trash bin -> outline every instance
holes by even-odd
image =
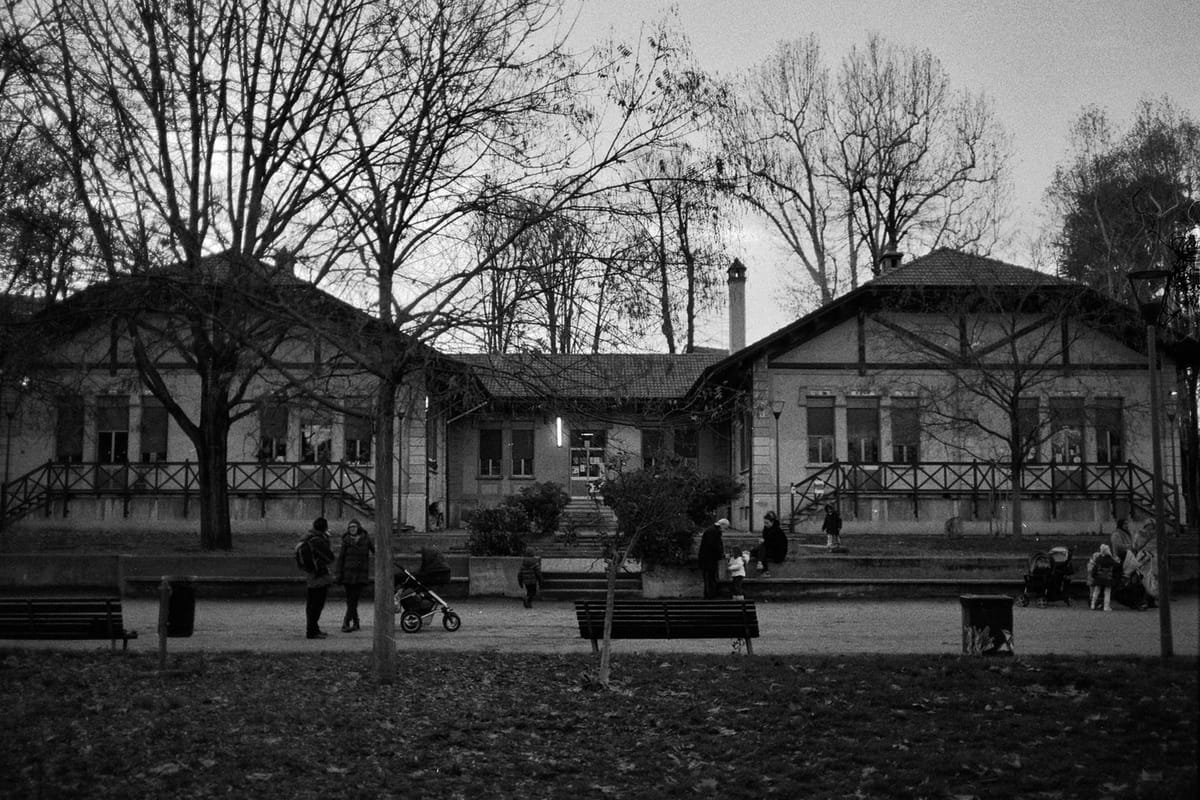
[[[172,578],[169,583],[170,593],[168,601],[167,630],[167,637],[189,637],[193,634],[195,613],[195,591],[194,582],[190,579]]]
[[[971,655],[1013,655],[1013,598],[1006,595],[961,595],[960,599],[962,612],[963,653]]]

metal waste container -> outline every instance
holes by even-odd
[[[195,585],[192,579],[186,578],[173,577],[168,579],[170,590],[167,606],[167,637],[189,637],[193,634],[195,614]]]
[[[984,595],[972,594],[960,596],[962,612],[962,631],[963,653],[971,655],[1013,655],[1013,598],[1006,595]]]

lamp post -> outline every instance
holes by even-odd
[[[775,400],[771,402],[771,409],[775,422],[775,511],[776,519],[779,520],[781,512],[780,486],[781,482],[780,455],[780,434],[779,421],[783,410],[786,404],[784,400]]]
[[[1173,636],[1171,628],[1169,595],[1170,581],[1167,538],[1165,534],[1165,515],[1163,491],[1160,422],[1160,392],[1157,359],[1157,324],[1167,300],[1172,273],[1164,269],[1130,271],[1128,279],[1146,327],[1146,333],[1150,386],[1150,402],[1155,530],[1157,553],[1156,569],[1159,589],[1160,653],[1163,660],[1173,656]]]
[[[1173,509],[1177,523],[1180,518],[1181,505],[1180,500],[1180,490],[1178,472],[1179,447],[1176,443],[1177,428],[1176,423],[1178,392],[1172,390],[1166,408],[1168,422],[1171,453],[1171,465],[1173,492]]]

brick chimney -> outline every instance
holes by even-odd
[[[745,347],[746,317],[745,298],[746,276],[746,267],[736,258],[728,269],[728,282],[729,304],[728,316],[729,324],[729,344],[730,352],[737,352]]]
[[[882,275],[899,267],[902,261],[904,253],[894,247],[890,247],[881,254],[879,264],[878,274]]]

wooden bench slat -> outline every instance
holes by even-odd
[[[754,601],[738,600],[637,600],[616,599],[613,608],[611,638],[638,639],[660,638],[673,639],[712,638],[730,638],[746,640],[748,653],[752,653],[750,640],[760,635]],[[605,605],[604,600],[575,600],[576,614],[581,638],[590,639],[595,649],[603,633]]]
[[[0,598],[0,638],[41,640],[52,639],[109,639],[115,649],[117,639],[121,639],[126,650],[130,639],[138,638],[136,631],[125,631],[120,598],[37,597],[33,598]]]

